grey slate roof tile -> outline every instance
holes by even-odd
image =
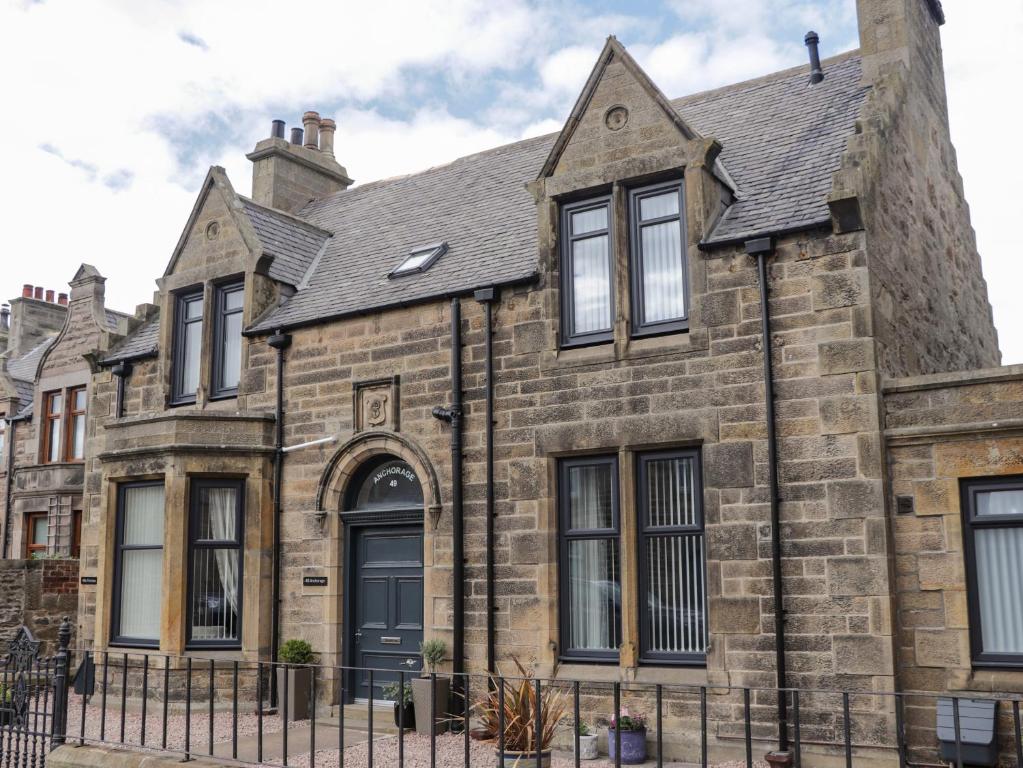
[[[160,323],[160,317],[158,313],[149,320],[143,323],[132,333],[127,336],[118,346],[113,349],[100,361],[100,365],[109,365],[121,360],[136,359],[153,356],[157,353]]]
[[[19,418],[31,414],[34,398],[34,386],[40,363],[43,356],[57,338],[53,336],[45,339],[35,347],[18,358],[9,360],[7,364],[7,371],[18,395],[20,411],[16,414]]]
[[[299,213],[303,219],[334,234],[305,284],[287,301],[250,330],[261,332],[467,291],[476,287],[527,280],[538,270],[536,208],[524,185],[537,176],[558,135],[551,134],[472,155],[416,174],[361,185],[309,204]],[[672,101],[674,108],[701,134],[719,139],[723,146],[720,161],[738,185],[741,197],[725,212],[706,241],[709,246],[779,230],[813,226],[829,221],[826,197],[868,88],[860,84],[861,68],[858,55],[849,55],[825,62],[827,78],[820,85],[808,87],[806,66],[753,81]],[[295,231],[293,220],[283,223],[261,209],[248,214],[289,253],[281,260],[281,279],[299,286],[301,270],[313,263],[311,235]],[[387,275],[414,247],[441,241],[448,242],[449,251],[424,273],[395,278]]]
[[[247,198],[239,196],[244,210],[253,225],[267,255],[274,256],[268,274],[272,279],[295,286],[301,283],[313,261],[322,248],[331,233],[279,211],[262,206]]]

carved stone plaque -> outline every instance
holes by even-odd
[[[399,431],[399,376],[388,378],[354,383],[354,401],[355,431],[376,430]]]

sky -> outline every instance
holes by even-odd
[[[83,261],[107,275],[107,305],[124,311],[151,299],[210,164],[223,165],[239,193],[251,191],[251,167],[245,156],[279,118],[294,126],[307,108],[337,119],[336,155],[357,183],[420,170],[482,149],[560,129],[608,34],[615,34],[670,98],[804,64],[803,34],[813,27],[821,36],[824,56],[857,47],[854,0],[554,0],[550,2],[469,0],[305,0],[301,3],[223,0],[0,0],[0,144],[5,150],[0,210],[7,238],[0,252],[0,298],[15,297],[25,282],[62,290]],[[1023,362],[1023,264],[1010,223],[1023,212],[1023,152],[1018,151],[1019,101],[1004,96],[1017,92],[1023,49],[1023,8],[1022,0],[987,0],[981,5],[945,0],[948,22],[942,29],[951,126],[1006,365]]]

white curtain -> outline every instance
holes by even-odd
[[[1014,515],[1023,517],[1023,489],[1013,489],[1013,490],[982,492],[977,494],[977,516],[991,516]]]
[[[574,303],[573,312],[574,332],[580,334],[611,329],[611,304],[609,238],[607,234],[576,241],[572,244],[573,252],[572,262],[573,270],[573,295]]]
[[[192,590],[192,638],[204,640],[229,640],[238,638],[239,584],[239,548],[217,547],[216,542],[237,542],[239,533],[236,528],[237,490],[232,487],[206,487],[201,490],[198,523],[199,529],[194,536]]]
[[[240,379],[242,315],[239,311],[231,314],[224,314],[223,325],[222,369],[220,386],[225,389],[231,389],[238,386]]]
[[[164,490],[162,486],[127,487],[124,492],[122,548],[121,557],[120,636],[133,638],[158,640],[160,635],[160,615],[162,592],[162,573],[164,521]]]
[[[236,490],[232,488],[215,488],[208,491],[209,516],[213,540],[234,541],[237,535],[235,528],[236,518]],[[237,613],[238,595],[238,550],[216,549],[216,564],[227,603],[233,613]]]
[[[985,652],[1000,653],[1023,653],[1023,527],[989,528],[976,528],[975,535],[976,561],[983,647]],[[977,518],[989,516],[1023,517],[1023,489],[977,493]]]
[[[676,220],[641,227],[643,300],[643,322],[649,323],[684,318],[686,313],[684,301],[684,281],[681,242],[681,224]]]

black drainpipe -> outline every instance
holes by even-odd
[[[281,574],[281,521],[284,431],[283,419],[284,415],[284,390],[283,383],[284,361],[284,351],[291,345],[292,337],[278,329],[267,340],[268,345],[276,351],[276,380],[275,435],[272,528],[273,537],[272,552],[273,566],[271,620],[271,641],[270,656],[271,663],[277,663],[280,642]],[[276,674],[270,674],[270,708],[276,708],[277,704]]]
[[[124,399],[126,378],[131,375],[132,369],[131,364],[125,361],[120,361],[111,369],[111,373],[117,378],[115,408],[115,417],[120,419],[123,415],[124,409]]]
[[[456,298],[451,301],[451,375],[452,401],[450,407],[437,406],[431,411],[434,417],[451,424],[452,494],[452,564],[453,596],[453,672],[455,676],[453,688],[455,693],[461,690],[463,681],[457,676],[464,672],[464,553],[462,487],[462,402],[461,324],[460,301]],[[456,695],[455,702],[461,699]]]
[[[787,688],[787,679],[785,653],[785,625],[781,555],[778,468],[770,326],[767,260],[774,252],[773,238],[767,237],[746,241],[745,246],[747,254],[756,257],[757,261],[761,316],[762,350],[764,365],[764,380],[770,490],[771,539],[774,612],[775,645],[778,695],[778,751],[783,754],[789,752],[788,725],[788,702],[783,690]]]
[[[486,558],[486,604],[487,672],[494,673],[496,665],[495,591],[494,559],[493,555],[494,545],[495,505],[494,488],[494,406],[492,306],[497,297],[497,290],[492,287],[475,291],[475,299],[483,305],[484,311],[486,413],[485,443],[486,505],[486,534],[485,538]]]
[[[6,481],[5,498],[5,513],[2,548],[0,554],[5,560],[8,556],[9,534],[12,518],[12,496],[11,491],[13,483],[14,455],[15,451],[14,444],[16,419],[12,417],[7,419],[6,442],[5,447],[7,451]]]

